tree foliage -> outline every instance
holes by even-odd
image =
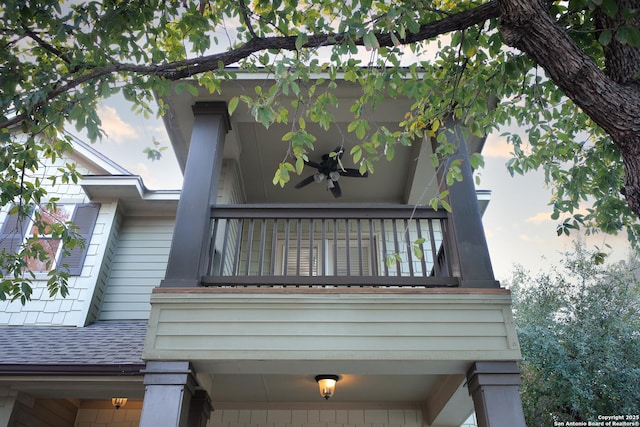
[[[521,395],[528,425],[545,427],[554,425],[554,421],[598,421],[597,415],[636,414],[640,400],[640,266],[637,261],[625,262],[608,267],[593,263],[593,254],[589,254],[582,246],[576,245],[574,252],[565,255],[563,268],[534,276],[520,269],[516,270],[513,280],[514,310],[518,334],[523,356]]]
[[[292,173],[300,173],[316,138],[307,132],[307,122],[330,127],[337,98],[331,93],[338,77],[361,85],[363,95],[350,106],[352,141],[347,149],[362,171],[373,171],[376,160],[393,158],[395,147],[433,137],[438,141],[434,165],[455,149],[438,126],[451,117],[464,123],[473,134],[484,135],[508,124],[520,125],[526,134],[508,134],[514,153],[508,166],[514,174],[542,168],[553,193],[553,215],[559,222],[559,234],[577,228],[614,233],[625,229],[634,242],[638,233],[637,215],[640,211],[640,57],[639,0],[572,0],[565,2],[502,0],[479,1],[295,0],[135,0],[67,2],[56,0],[7,0],[0,7],[0,147],[20,145],[37,159],[65,151],[64,128],[73,125],[94,140],[103,134],[96,109],[100,100],[118,93],[124,96],[138,113],[155,114],[155,95],[164,96],[171,90],[197,90],[189,81],[171,87],[171,83],[191,78],[211,92],[219,91],[223,80],[236,78],[229,66],[268,73],[269,80],[257,92],[231,100],[230,111],[245,103],[258,121],[266,126],[278,121],[291,124],[291,132],[284,136],[290,157],[275,170],[274,183],[284,185]],[[397,130],[380,127],[369,120],[369,113],[384,96],[410,98],[414,103]],[[41,190],[31,192],[23,180],[16,191],[1,192],[0,205],[39,203],[47,197]],[[15,175],[34,176],[28,164],[2,153],[8,171],[3,180]],[[289,104],[278,102],[279,94],[296,98]],[[458,179],[455,168],[448,168],[449,180]],[[161,152],[152,148],[147,152],[155,158]],[[29,137],[18,142],[17,131]]]

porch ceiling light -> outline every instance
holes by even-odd
[[[340,378],[336,375],[316,375],[315,379],[319,386],[320,394],[327,400],[334,394],[335,390],[336,383]]]
[[[110,400],[112,401],[112,405],[117,409],[121,409],[120,408],[126,405],[128,399],[125,397],[114,397]]]

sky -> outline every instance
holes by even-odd
[[[551,209],[548,205],[551,195],[550,189],[545,188],[542,173],[530,173],[524,176],[510,176],[504,163],[509,159],[510,148],[505,138],[496,133],[488,136],[484,150],[485,166],[480,172],[481,183],[477,188],[492,191],[491,200],[483,218],[489,248],[496,279],[508,283],[515,265],[520,265],[535,274],[546,271],[553,265],[559,265],[562,253],[571,249],[575,235],[558,237],[556,233],[556,221],[550,220]],[[143,152],[144,148],[152,145],[154,139],[164,146],[171,147],[161,119],[147,120],[130,112],[128,105],[122,100],[111,98],[104,103],[99,112],[107,137],[93,146],[132,173],[142,177],[146,187],[153,190],[180,189],[182,177],[171,149],[164,150],[162,160],[150,161]],[[602,248],[607,244],[612,246],[610,260],[625,259],[628,251],[624,236],[601,236],[590,237],[587,243]]]

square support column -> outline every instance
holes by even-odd
[[[516,361],[497,361],[495,362],[475,362],[467,374],[468,389],[474,403],[478,427],[526,427],[519,391],[520,379],[520,372]]]
[[[500,286],[495,279],[491,263],[475,188],[466,137],[470,133],[462,124],[451,118],[440,131],[446,133],[447,141],[456,145],[457,151],[442,161],[450,164],[454,161],[460,161],[459,166],[463,181],[453,183],[450,187],[446,184],[445,169],[441,168],[438,171],[440,190],[449,190],[448,201],[451,207],[449,218],[450,239],[454,241],[451,247],[457,249],[457,254],[447,254],[452,257],[452,274],[461,278],[460,286],[467,288],[496,288]],[[432,145],[434,153],[438,144],[436,138],[432,138]]]
[[[195,391],[190,403],[188,422],[188,427],[206,427],[213,408],[210,397],[206,391],[201,389],[195,390]]]
[[[170,427],[187,427],[190,410],[190,404],[195,392],[196,380],[189,362],[183,361],[149,361],[144,372],[145,395],[139,427],[155,427],[159,426]]]
[[[183,186],[177,211],[174,231],[165,278],[161,283],[160,287],[197,287],[207,268],[211,206],[216,199],[221,171],[225,135],[231,128],[226,103],[222,102],[200,102],[193,105],[194,122],[184,174]]]

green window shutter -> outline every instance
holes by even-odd
[[[91,238],[95,225],[100,207],[100,204],[93,203],[89,204],[81,204],[77,205],[72,221],[78,228],[77,231],[85,242],[84,247],[78,246],[70,250],[70,255],[62,256],[58,264],[59,267],[66,264],[70,275],[80,275],[82,270],[85,258],[88,251]]]

